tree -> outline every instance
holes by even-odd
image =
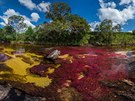
[[[113,32],[121,32],[121,26],[122,25],[118,24],[116,25],[112,28],[113,30]]]
[[[69,30],[71,35],[70,39],[72,36],[73,41],[72,39],[73,43],[81,44],[85,44],[88,43],[89,35],[88,34],[90,31],[90,26],[86,20],[78,15],[70,14],[66,17],[67,22],[70,22]]]
[[[24,32],[25,31],[27,26],[25,22],[24,24],[24,18],[21,16],[14,15],[8,18],[8,25],[13,27],[16,32]]]
[[[15,33],[15,31],[13,27],[8,25],[4,27],[4,29],[7,34],[11,34]]]
[[[71,8],[65,3],[61,2],[57,2],[53,4],[52,4],[49,9],[49,10],[46,14],[46,18],[48,18],[54,21],[55,20],[60,20],[64,19],[67,15],[71,13]]]
[[[67,16],[64,18],[64,22],[63,20],[56,20],[50,23],[46,23],[43,28],[38,31],[39,41],[45,43],[53,44],[64,45],[79,45],[88,43],[89,36],[88,34],[90,31],[90,27],[87,21],[81,17],[77,15],[76,15],[71,14]]]
[[[100,24],[96,26],[95,31],[98,32],[96,36],[98,37],[96,38],[100,41],[99,42],[104,44],[109,45],[111,44],[114,37],[114,32],[117,32],[121,30],[121,26],[119,25],[113,26],[113,24],[111,20],[107,19],[103,20]]]
[[[34,38],[35,40],[34,29],[33,31],[32,27],[28,27],[27,31],[25,33],[25,41],[31,41],[31,42],[35,41]]]
[[[134,30],[132,32],[135,36],[135,30]]]

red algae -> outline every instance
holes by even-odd
[[[55,48],[61,51],[61,55],[68,54],[74,58],[72,63],[68,60],[60,59],[56,60],[56,63],[60,63],[62,65],[53,72],[55,73],[49,74],[49,78],[52,78],[53,80],[52,86],[63,87],[67,81],[67,80],[71,82],[70,83],[68,86],[70,86],[74,88],[84,97],[85,101],[96,101],[105,94],[106,94],[112,90],[110,90],[104,87],[100,84],[100,81],[105,80],[112,80],[110,81],[121,80],[127,78],[128,76],[126,68],[126,64],[124,62],[118,63],[120,61],[125,61],[123,60],[127,57],[126,56],[118,54],[115,54],[112,49],[108,49],[100,48],[102,49],[97,48],[81,47],[63,47],[59,48]],[[42,76],[42,73],[40,73],[40,70],[45,71],[47,70],[43,68],[48,66],[47,65],[42,67],[42,65],[39,65],[38,67],[41,67],[38,70],[36,65],[36,67],[33,67],[31,70]]]

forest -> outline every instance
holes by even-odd
[[[24,19],[22,16],[14,15],[8,18],[8,24],[4,27],[0,29],[0,42],[3,43],[15,43],[32,44],[36,44],[55,45],[67,45],[71,46],[82,45],[89,45],[87,44],[94,45],[100,45],[98,46],[109,45],[135,45],[135,29],[131,32],[122,32],[121,30],[121,26],[120,24],[114,25],[112,21],[109,19],[104,19],[100,24],[96,25],[96,27],[93,32],[92,30],[91,32],[91,27],[87,20],[79,15],[73,14],[71,9],[68,4],[67,4],[63,2],[56,2],[50,6],[49,12],[45,12],[45,17],[51,21],[47,22],[44,22],[44,23],[37,26],[35,28],[29,27],[24,23]]]

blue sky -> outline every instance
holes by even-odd
[[[15,14],[16,15],[20,15],[24,16],[25,20],[25,23],[29,26],[35,27],[35,26],[40,24],[44,22],[45,21],[50,21],[47,19],[45,19],[45,12],[47,12],[46,6],[47,8],[49,4],[50,5],[55,2],[61,1],[66,3],[72,8],[72,12],[73,14],[77,14],[83,17],[91,24],[92,28],[94,28],[96,24],[99,24],[102,20],[107,19],[107,18],[112,20],[114,25],[119,24],[121,24],[123,29],[123,31],[130,31],[135,29],[135,0],[78,0],[74,1],[70,0],[0,0],[0,27],[1,27],[7,24],[7,18]]]

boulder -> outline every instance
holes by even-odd
[[[2,53],[0,53],[0,62],[4,62],[9,59],[12,58]]]
[[[0,101],[2,100],[3,101],[4,98],[7,97],[8,94],[11,88],[8,86],[9,87],[5,87],[1,85],[0,86]]]
[[[47,61],[55,64],[55,60],[57,59],[60,54],[60,51],[59,50],[55,50],[53,51],[48,55],[44,57],[45,62],[47,59]]]
[[[49,54],[46,58],[48,59],[52,58],[50,59],[57,59],[60,54],[60,51],[59,50],[55,50]]]

